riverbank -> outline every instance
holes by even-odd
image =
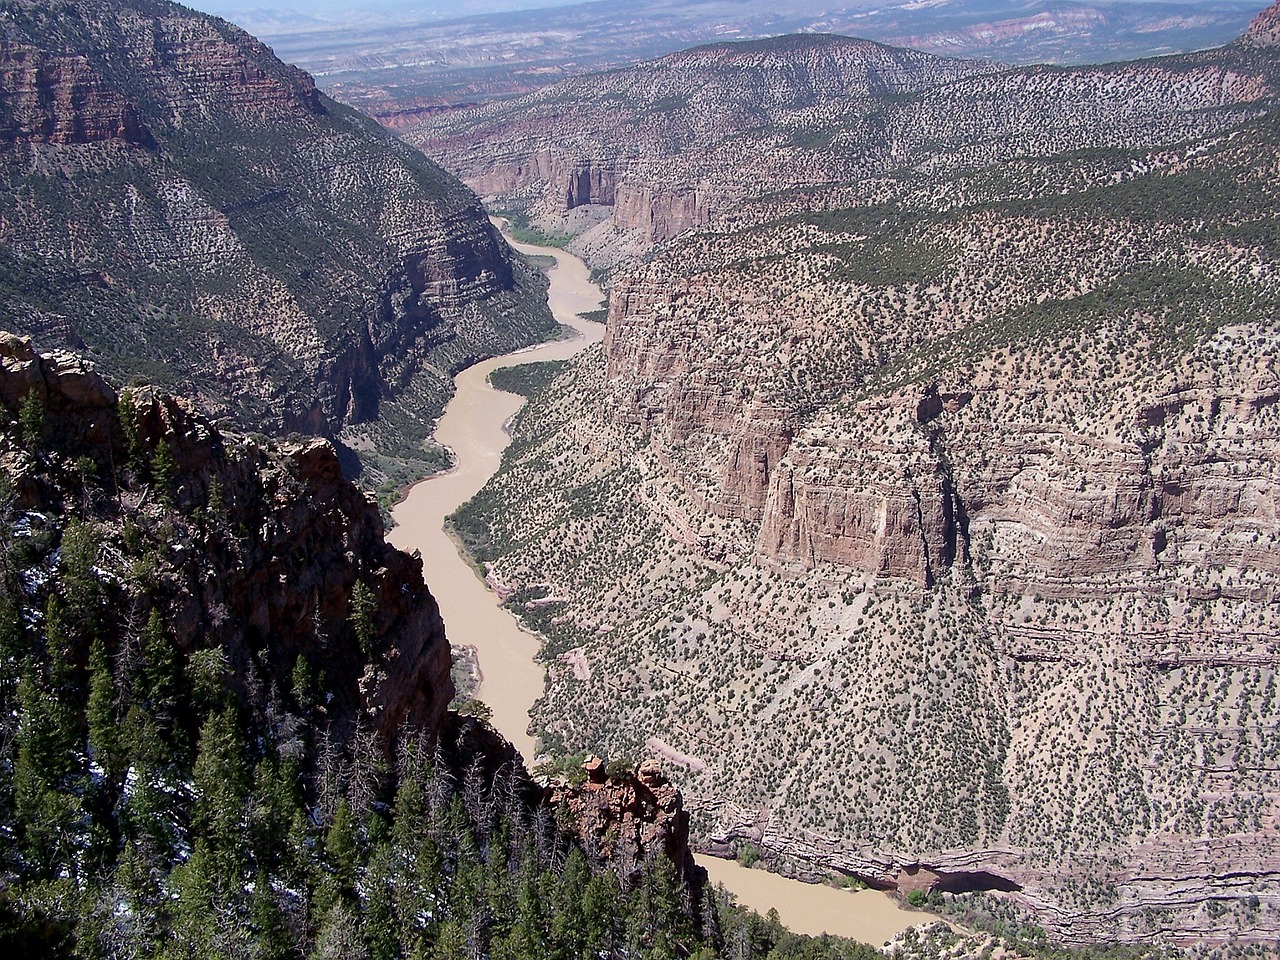
[[[577,334],[574,338],[551,341],[473,365],[455,377],[455,393],[438,424],[434,438],[454,452],[454,469],[417,483],[392,511],[393,528],[387,539],[399,548],[422,553],[426,580],[438,602],[452,643],[475,646],[483,678],[476,695],[492,709],[492,725],[518,748],[529,764],[535,759],[536,743],[528,734],[529,710],[544,688],[544,670],[536,661],[539,639],[521,628],[475,570],[459,553],[455,542],[444,529],[445,517],[476,494],[497,468],[503,451],[511,440],[506,426],[524,403],[523,398],[493,389],[486,380],[490,372],[501,367],[541,361],[566,359],[603,338],[604,326],[580,318],[579,314],[599,309],[603,296],[591,281],[585,264],[563,251],[512,242],[512,247],[523,254],[553,257],[548,298],[554,316]]]
[[[793,932],[815,936],[826,933],[880,946],[912,926],[938,921],[935,915],[903,909],[890,894],[870,889],[846,890],[820,884],[806,883],[763,870],[749,868],[736,861],[699,854],[696,861],[706,869],[711,882],[722,884],[734,894],[740,903],[763,915],[775,908],[783,924]]]

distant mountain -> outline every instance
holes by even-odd
[[[1195,3],[1132,0],[1092,3],[1069,0],[948,0],[929,3],[803,0],[782,5],[761,0],[642,0],[624,7],[608,1],[469,17],[458,7],[446,21],[407,14],[391,24],[386,10],[364,17],[355,5],[326,28],[307,19],[262,25],[278,53],[313,72],[328,92],[394,126],[450,106],[524,94],[566,77],[637,63],[699,44],[802,32],[841,33],[948,56],[987,58],[1016,63],[1074,63],[1116,60],[1206,48],[1229,41],[1243,30],[1255,8],[1237,0]]]
[[[797,35],[764,40],[706,46],[628,68],[566,80],[521,98],[439,114],[404,132],[404,136],[496,203],[554,233],[582,234],[575,248],[604,266],[668,239],[691,227],[712,223],[746,199],[797,187],[885,176],[896,170],[927,167],[939,174],[1019,157],[1086,148],[1139,148],[1209,134],[1259,114],[1280,88],[1276,62],[1250,41],[1198,53],[1072,69],[1047,66],[1008,68],[985,61],[955,60],[831,35]]]
[[[270,434],[297,430],[345,437],[368,454],[414,454],[451,389],[449,374],[475,358],[544,337],[554,324],[541,301],[542,280],[514,259],[470,191],[360,115],[322,95],[306,73],[280,62],[263,44],[227,23],[160,0],[6,0],[0,7],[0,323],[33,335],[42,346],[75,346],[118,377],[141,376],[194,393],[205,411]]]
[[[464,16],[480,16],[497,12],[563,5],[561,0],[384,0],[380,3],[342,0],[201,0],[191,6],[195,9],[228,19],[258,36],[273,36],[282,33],[347,30],[358,27],[366,30],[375,25],[395,27],[411,22],[452,19]]]

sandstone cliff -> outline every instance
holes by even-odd
[[[657,761],[650,759],[620,776],[607,774],[600,758],[589,758],[585,782],[577,785],[560,784],[551,789],[551,804],[572,818],[578,836],[589,857],[609,862],[623,879],[633,883],[640,875],[646,861],[663,856],[673,864],[680,882],[688,884],[697,897],[705,883],[706,874],[695,862],[689,844],[689,818],[680,793],[668,780]]]
[[[554,325],[540,299],[543,280],[516,260],[489,223],[473,194],[368,120],[321,95],[308,75],[277,60],[264,45],[223,21],[153,0],[100,3],[25,0],[7,5],[0,31],[0,176],[0,286],[5,292],[2,320],[46,346],[84,350],[115,376],[144,378],[192,394],[202,410],[275,435],[295,430],[344,438],[366,452],[412,453],[450,392],[449,374],[477,358],[544,337]]]

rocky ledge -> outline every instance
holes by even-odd
[[[696,865],[689,844],[689,820],[680,791],[671,784],[657,760],[649,759],[629,771],[610,773],[599,757],[589,757],[584,765],[585,780],[579,785],[560,785],[551,789],[550,798],[553,805],[568,811],[588,856],[613,862],[621,878],[634,883],[648,860],[658,856],[666,857],[675,868],[679,878],[697,892],[705,882],[706,872]]]
[[[103,603],[106,620],[131,609],[130,617],[100,625],[115,644],[125,644],[136,619],[157,612],[185,657],[210,648],[223,651],[232,670],[232,683],[251,712],[265,720],[277,690],[305,699],[298,676],[322,676],[328,699],[313,704],[339,738],[368,729],[389,747],[402,728],[438,732],[453,694],[448,646],[437,605],[423,581],[421,560],[387,546],[378,507],[343,476],[333,444],[317,439],[261,444],[221,429],[195,411],[188,401],[149,386],[118,391],[88,363],[69,353],[36,353],[29,339],[0,333],[0,403],[14,424],[0,443],[0,469],[12,494],[8,519],[25,528],[40,527],[42,540],[69,543],[71,528],[91,531],[95,563],[120,602]],[[28,575],[40,581],[41,560]]]

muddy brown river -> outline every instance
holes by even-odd
[[[509,439],[506,425],[524,402],[520,397],[495,390],[485,380],[493,369],[530,362],[566,359],[603,337],[604,325],[581,319],[579,314],[600,308],[604,297],[581,260],[561,250],[516,243],[507,239],[521,253],[551,257],[549,303],[555,317],[577,335],[476,364],[456,376],[456,391],[437,427],[435,439],[454,450],[455,469],[418,483],[392,511],[394,526],[387,538],[397,547],[422,554],[426,580],[438,601],[451,643],[476,647],[483,680],[477,695],[492,709],[492,724],[532,763],[537,746],[528,731],[530,709],[544,690],[544,671],[536,661],[539,639],[521,628],[443,530],[444,518],[478,491],[496,470]],[[888,895],[870,891],[851,892],[792,880],[733,862],[699,856],[714,882],[725,884],[744,905],[763,913],[774,907],[785,925],[797,933],[831,933],[878,945],[912,925],[937,919],[931,915],[903,910]]]

